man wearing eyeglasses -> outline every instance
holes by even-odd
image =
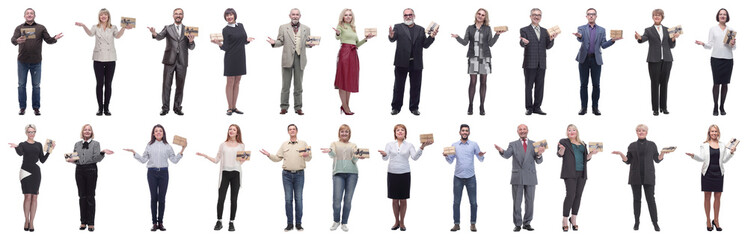
[[[403,104],[403,100],[406,76],[410,75],[410,92],[409,109],[413,115],[420,115],[419,108],[423,63],[423,49],[428,47],[433,43],[438,32],[438,28],[429,31],[427,36],[424,28],[414,23],[415,15],[412,9],[408,8],[403,11],[403,23],[397,24],[393,27],[389,27],[389,39],[391,43],[397,41],[397,45],[394,62],[395,68],[395,82],[393,92],[393,99],[391,104],[392,110],[390,114],[395,115],[399,113]]]
[[[520,29],[520,46],[524,48],[524,57],[523,66],[525,78],[525,99],[526,115],[530,115],[534,113],[541,115],[547,115],[540,108],[543,99],[544,81],[546,66],[546,50],[552,48],[557,34],[549,35],[547,29],[539,26],[539,23],[542,17],[542,11],[537,8],[532,8],[530,17],[532,22],[530,25]],[[534,89],[534,102],[533,99],[533,87]]]

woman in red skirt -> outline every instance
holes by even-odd
[[[373,37],[373,34],[368,34],[364,39],[359,41],[356,33],[355,20],[354,15],[351,9],[344,9],[339,16],[339,22],[337,28],[333,28],[336,34],[336,39],[340,40],[341,46],[338,57],[336,76],[334,86],[338,89],[341,101],[341,105],[340,110],[347,115],[355,114],[350,110],[349,103],[351,92],[358,92],[359,74],[359,62],[357,52],[357,48],[367,42],[367,40]]]

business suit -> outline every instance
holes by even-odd
[[[656,112],[662,110],[667,111],[667,90],[670,72],[672,67],[673,57],[670,49],[675,47],[676,43],[675,39],[670,39],[667,27],[662,26],[662,38],[661,38],[655,25],[646,29],[638,43],[641,43],[649,41],[649,45],[647,59],[651,84],[651,94],[652,110]]]
[[[592,29],[589,24],[586,24],[578,27],[577,32],[582,35],[576,39],[582,43],[575,61],[579,61],[580,85],[581,108],[586,111],[588,104],[588,82],[591,73],[593,90],[592,91],[592,108],[597,111],[598,108],[598,102],[600,95],[600,85],[601,66],[603,62],[601,49],[605,49],[613,45],[616,42],[606,39],[606,29],[598,25],[594,25]],[[595,33],[593,41],[593,37],[591,34],[593,28]],[[592,48],[594,52],[589,52],[590,48]]]
[[[302,107],[302,95],[303,89],[302,85],[303,77],[303,72],[307,63],[306,52],[306,48],[309,47],[306,42],[310,35],[310,29],[308,26],[298,23],[297,31],[295,32],[291,22],[280,26],[278,32],[278,36],[272,47],[276,48],[282,46],[282,57],[281,61],[282,69],[281,109],[285,110],[289,108],[289,96],[291,84],[291,80],[293,76],[294,94],[294,109],[299,111]]]
[[[500,155],[506,159],[512,156],[512,171],[510,184],[512,184],[513,204],[513,219],[515,226],[529,225],[533,218],[534,206],[535,187],[538,184],[535,165],[543,162],[542,155],[538,155],[534,150],[533,141],[526,138],[527,149],[524,149],[522,139],[511,142],[506,150]],[[523,194],[525,199],[525,214],[523,219],[521,216],[521,205]]]
[[[411,27],[402,23],[394,25],[393,29],[394,33],[393,37],[389,37],[389,41],[393,42],[397,41],[394,63],[395,69],[395,81],[393,91],[393,98],[391,104],[392,109],[399,112],[403,104],[403,100],[406,76],[410,75],[410,88],[409,111],[417,111],[419,108],[423,63],[423,49],[428,47],[434,42],[435,38],[426,35],[423,27],[415,24]]]
[[[546,50],[552,48],[554,43],[548,34],[547,29],[537,26],[539,28],[540,36],[537,35],[532,24],[520,29],[520,36],[530,42],[526,44],[520,39],[520,46],[524,48],[524,55],[523,66],[525,77],[525,105],[526,109],[534,112],[539,111],[543,98],[545,70],[546,68]],[[534,102],[533,99],[533,85],[534,87]]]
[[[563,216],[568,218],[570,209],[572,215],[577,215],[581,202],[581,198],[587,178],[587,162],[590,160],[587,158],[588,154],[586,144],[581,143],[583,150],[582,158],[583,170],[579,172],[576,166],[576,156],[573,145],[568,137],[560,140],[559,142],[565,149],[563,155],[558,154],[558,150],[556,155],[562,158],[561,179],[563,179],[566,187],[566,194],[563,206]]]
[[[163,58],[162,62],[164,66],[162,93],[162,111],[168,112],[170,103],[171,88],[174,75],[176,74],[176,90],[174,100],[174,105],[173,110],[176,112],[181,112],[182,106],[183,92],[188,62],[188,50],[192,50],[196,47],[194,42],[190,42],[184,34],[185,27],[182,23],[178,32],[175,23],[164,27],[162,31],[152,37],[157,40],[167,39]]]
[[[643,187],[649,210],[651,219],[655,225],[658,221],[656,204],[654,196],[655,174],[654,162],[658,163],[662,161],[659,157],[658,149],[655,143],[644,139],[640,139],[628,145],[627,158],[626,164],[630,166],[628,184],[631,185],[634,202],[634,211],[635,221],[638,226],[641,209],[641,196]]]

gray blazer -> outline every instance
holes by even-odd
[[[467,27],[464,38],[457,36],[456,41],[464,46],[469,44],[467,56],[468,58],[479,55],[475,53],[473,45],[477,41],[481,42],[480,48],[483,56],[486,57],[491,57],[491,53],[490,48],[495,44],[498,39],[500,35],[498,34],[493,34],[490,26],[482,25],[479,31],[482,33],[482,39],[478,40],[474,38],[477,28],[475,24],[474,24]]]
[[[664,39],[661,40],[657,31],[654,25],[652,27],[646,28],[644,33],[641,37],[641,40],[637,40],[639,44],[645,42],[649,40],[649,48],[646,62],[674,61],[670,49],[675,47],[676,44],[675,39],[670,39],[668,32],[668,28],[662,25],[663,37]]]
[[[162,63],[166,65],[173,65],[178,63],[182,63],[185,67],[188,66],[188,50],[193,50],[195,47],[195,42],[190,43],[187,37],[184,36],[185,26],[183,23],[181,27],[181,31],[177,34],[175,23],[170,25],[166,25],[161,32],[160,32],[155,36],[152,37],[157,40],[167,39],[163,58]]]
[[[306,54],[306,48],[310,47],[306,44],[306,40],[310,37],[310,28],[305,25],[300,24],[298,31],[299,31],[300,41],[299,43],[294,43],[295,35],[291,23],[287,23],[280,26],[278,32],[278,36],[276,40],[274,45],[271,46],[275,48],[283,46],[282,55],[282,68],[293,68],[294,54],[297,44],[303,44],[300,51],[300,58],[301,70],[304,70],[307,61]]]
[[[589,23],[578,27],[577,32],[583,36],[581,38],[577,38],[578,41],[582,43],[576,59],[580,63],[584,63],[588,54],[590,54],[588,51],[591,44],[594,44],[594,52],[597,65],[603,65],[602,55],[601,48],[605,49],[613,45],[615,42],[606,39],[606,29],[598,25],[597,24],[595,28],[596,34],[594,43],[590,43],[590,34]]]
[[[538,155],[535,153],[533,145],[534,141],[527,139],[527,151],[524,151],[521,140],[511,142],[508,147],[501,156],[506,159],[512,156],[512,171],[510,184],[515,185],[536,185],[538,184],[535,165],[543,162],[542,155]]]
[[[77,142],[74,146],[74,152],[78,153],[79,159],[74,163],[78,165],[92,164],[97,163],[102,161],[105,155],[101,151],[99,142],[91,140],[87,149],[82,148],[84,140],[83,142],[82,140]]]

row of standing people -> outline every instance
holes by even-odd
[[[517,127],[519,140],[511,142],[506,149],[494,144],[502,158],[512,158],[512,170],[510,182],[512,186],[514,231],[526,230],[533,231],[532,223],[534,211],[535,188],[538,183],[535,165],[543,162],[544,145],[535,146],[534,141],[528,139],[529,128],[523,124]],[[353,195],[358,181],[357,160],[366,157],[354,143],[350,142],[351,128],[343,123],[338,130],[339,140],[320,150],[333,159],[333,224],[330,229],[348,231],[348,223]],[[295,229],[302,231],[304,172],[307,162],[311,160],[311,149],[306,142],[298,139],[298,127],[291,123],[287,128],[289,140],[283,142],[275,155],[263,149],[259,151],[274,162],[283,161],[282,172],[287,222],[286,231]],[[379,150],[383,160],[389,160],[387,179],[388,198],[392,199],[392,205],[395,222],[391,229],[405,231],[405,218],[411,183],[409,159],[418,160],[427,146],[433,144],[433,140],[424,140],[418,148],[407,142],[407,128],[401,123],[393,128],[394,141],[387,144],[384,150]],[[648,126],[641,124],[635,128],[638,140],[630,144],[625,155],[619,151],[611,152],[621,157],[622,161],[630,166],[628,182],[632,188],[634,204],[635,230],[639,228],[642,188],[645,193],[654,229],[659,232],[656,203],[654,197],[655,173],[654,163],[659,163],[667,152],[659,152],[655,142],[647,140]],[[569,223],[574,231],[578,230],[577,215],[587,177],[587,163],[599,150],[588,151],[588,146],[580,139],[577,127],[571,123],[567,128],[567,137],[558,142],[557,156],[562,158],[561,177],[567,186],[563,207],[562,231],[568,231]],[[140,162],[148,165],[147,177],[151,196],[152,231],[166,230],[163,224],[166,194],[169,181],[168,160],[176,164],[182,159],[186,145],[185,141],[180,152],[176,154],[166,139],[166,133],[162,125],[154,125],[150,140],[143,153],[139,154],[132,149],[124,149]],[[721,134],[718,125],[711,125],[699,153],[685,153],[692,159],[703,162],[701,179],[708,230],[716,229],[720,232],[719,217],[720,202],[724,178],[724,164],[731,159],[736,149],[719,141]],[[238,205],[238,195],[242,180],[242,164],[248,160],[239,125],[231,124],[228,129],[226,139],[220,146],[215,158],[200,152],[196,154],[220,165],[216,231],[223,228],[223,207],[230,186],[231,200],[229,231],[235,231],[234,221]],[[78,159],[66,158],[68,162],[75,164],[80,208],[80,230],[94,231],[95,206],[95,192],[98,175],[97,163],[114,151],[101,148],[99,142],[95,141],[92,126],[86,123],[80,131],[81,140],[73,146]],[[445,151],[443,155],[449,164],[455,163],[453,186],[453,231],[460,231],[460,207],[463,189],[467,189],[471,209],[470,230],[476,232],[477,206],[477,187],[474,163],[474,157],[483,162],[484,155],[477,143],[469,140],[470,128],[466,123],[460,126],[460,140],[452,144],[454,152]],[[41,174],[37,161],[45,162],[51,153],[35,140],[36,126],[30,124],[25,127],[27,140],[18,144],[9,144],[23,159],[20,175],[24,199],[24,230],[33,231]],[[714,220],[710,218],[711,195],[714,195]],[[521,215],[521,204],[525,200],[525,215]],[[48,149],[52,149],[56,146],[52,142]]]
[[[406,78],[410,75],[410,90],[409,109],[413,115],[420,115],[419,107],[423,65],[423,50],[434,42],[438,28],[428,32],[414,22],[415,14],[413,8],[403,10],[403,23],[390,27],[388,37],[391,42],[397,42],[395,57],[395,80],[391,105],[391,115],[397,115],[402,109]],[[306,65],[306,49],[315,45],[308,42],[311,28],[300,23],[301,11],[293,8],[288,15],[292,22],[280,26],[276,40],[268,37],[267,41],[273,47],[283,47],[280,115],[288,113],[290,88],[293,82],[294,112],[302,116],[303,73]],[[524,48],[525,102],[526,115],[536,114],[545,115],[541,107],[543,101],[546,64],[546,50],[552,48],[557,34],[550,35],[547,30],[539,25],[542,18],[542,11],[536,8],[531,10],[531,24],[520,29],[520,46]],[[165,26],[160,33],[149,27],[152,37],[157,40],[168,39],[163,60],[164,68],[161,115],[169,114],[172,80],[176,79],[173,112],[183,116],[181,107],[189,51],[195,48],[194,37],[184,35],[183,10],[178,8],[173,11],[174,24]],[[579,64],[581,109],[578,114],[586,115],[588,107],[588,88],[590,77],[592,81],[592,114],[601,115],[599,108],[601,67],[603,63],[601,50],[611,46],[622,37],[607,39],[605,28],[596,25],[597,9],[591,8],[585,13],[588,23],[579,27],[573,34],[581,44],[576,60]],[[25,114],[27,76],[30,71],[33,85],[32,106],[36,115],[40,115],[41,46],[43,41],[53,44],[64,35],[50,36],[44,26],[35,22],[35,11],[29,8],[25,12],[25,23],[16,27],[11,43],[19,45],[18,68],[19,80],[18,92],[20,115]],[[670,49],[675,47],[679,33],[669,36],[667,27],[662,26],[664,11],[656,8],[652,13],[653,26],[645,29],[644,34],[634,33],[638,43],[649,42],[649,51],[647,57],[651,86],[651,98],[653,115],[669,114],[667,107],[667,90],[673,58]],[[505,30],[490,32],[488,11],[482,8],[476,12],[474,24],[467,27],[464,37],[452,34],[461,45],[469,45],[467,55],[469,80],[467,115],[473,115],[473,102],[479,75],[480,79],[480,99],[479,114],[485,115],[485,102],[487,87],[487,76],[492,69],[490,48]],[[120,38],[128,27],[119,30],[112,24],[109,11],[103,8],[99,13],[98,23],[89,29],[83,23],[75,22],[90,36],[97,37],[93,56],[98,108],[97,115],[111,115],[109,108],[112,91],[111,85],[116,63],[115,38]],[[342,113],[353,115],[349,105],[351,93],[358,92],[359,74],[358,48],[375,35],[369,34],[359,41],[356,31],[355,18],[351,9],[343,9],[335,29],[336,39],[341,41],[334,86],[339,92]],[[241,77],[246,74],[246,62],[245,45],[255,39],[247,36],[243,25],[236,22],[237,12],[230,8],[223,13],[228,25],[222,30],[223,40],[211,40],[224,50],[224,74],[227,78],[226,95],[228,106],[227,115],[244,113],[236,107]],[[731,19],[726,9],[719,9],[716,18],[718,25],[710,29],[708,41],[695,43],[712,50],[713,99],[714,103],[713,115],[726,115],[724,104],[732,73],[735,39],[723,43],[721,39],[732,29],[725,24]],[[21,28],[34,28],[40,37],[27,39],[21,32]]]

